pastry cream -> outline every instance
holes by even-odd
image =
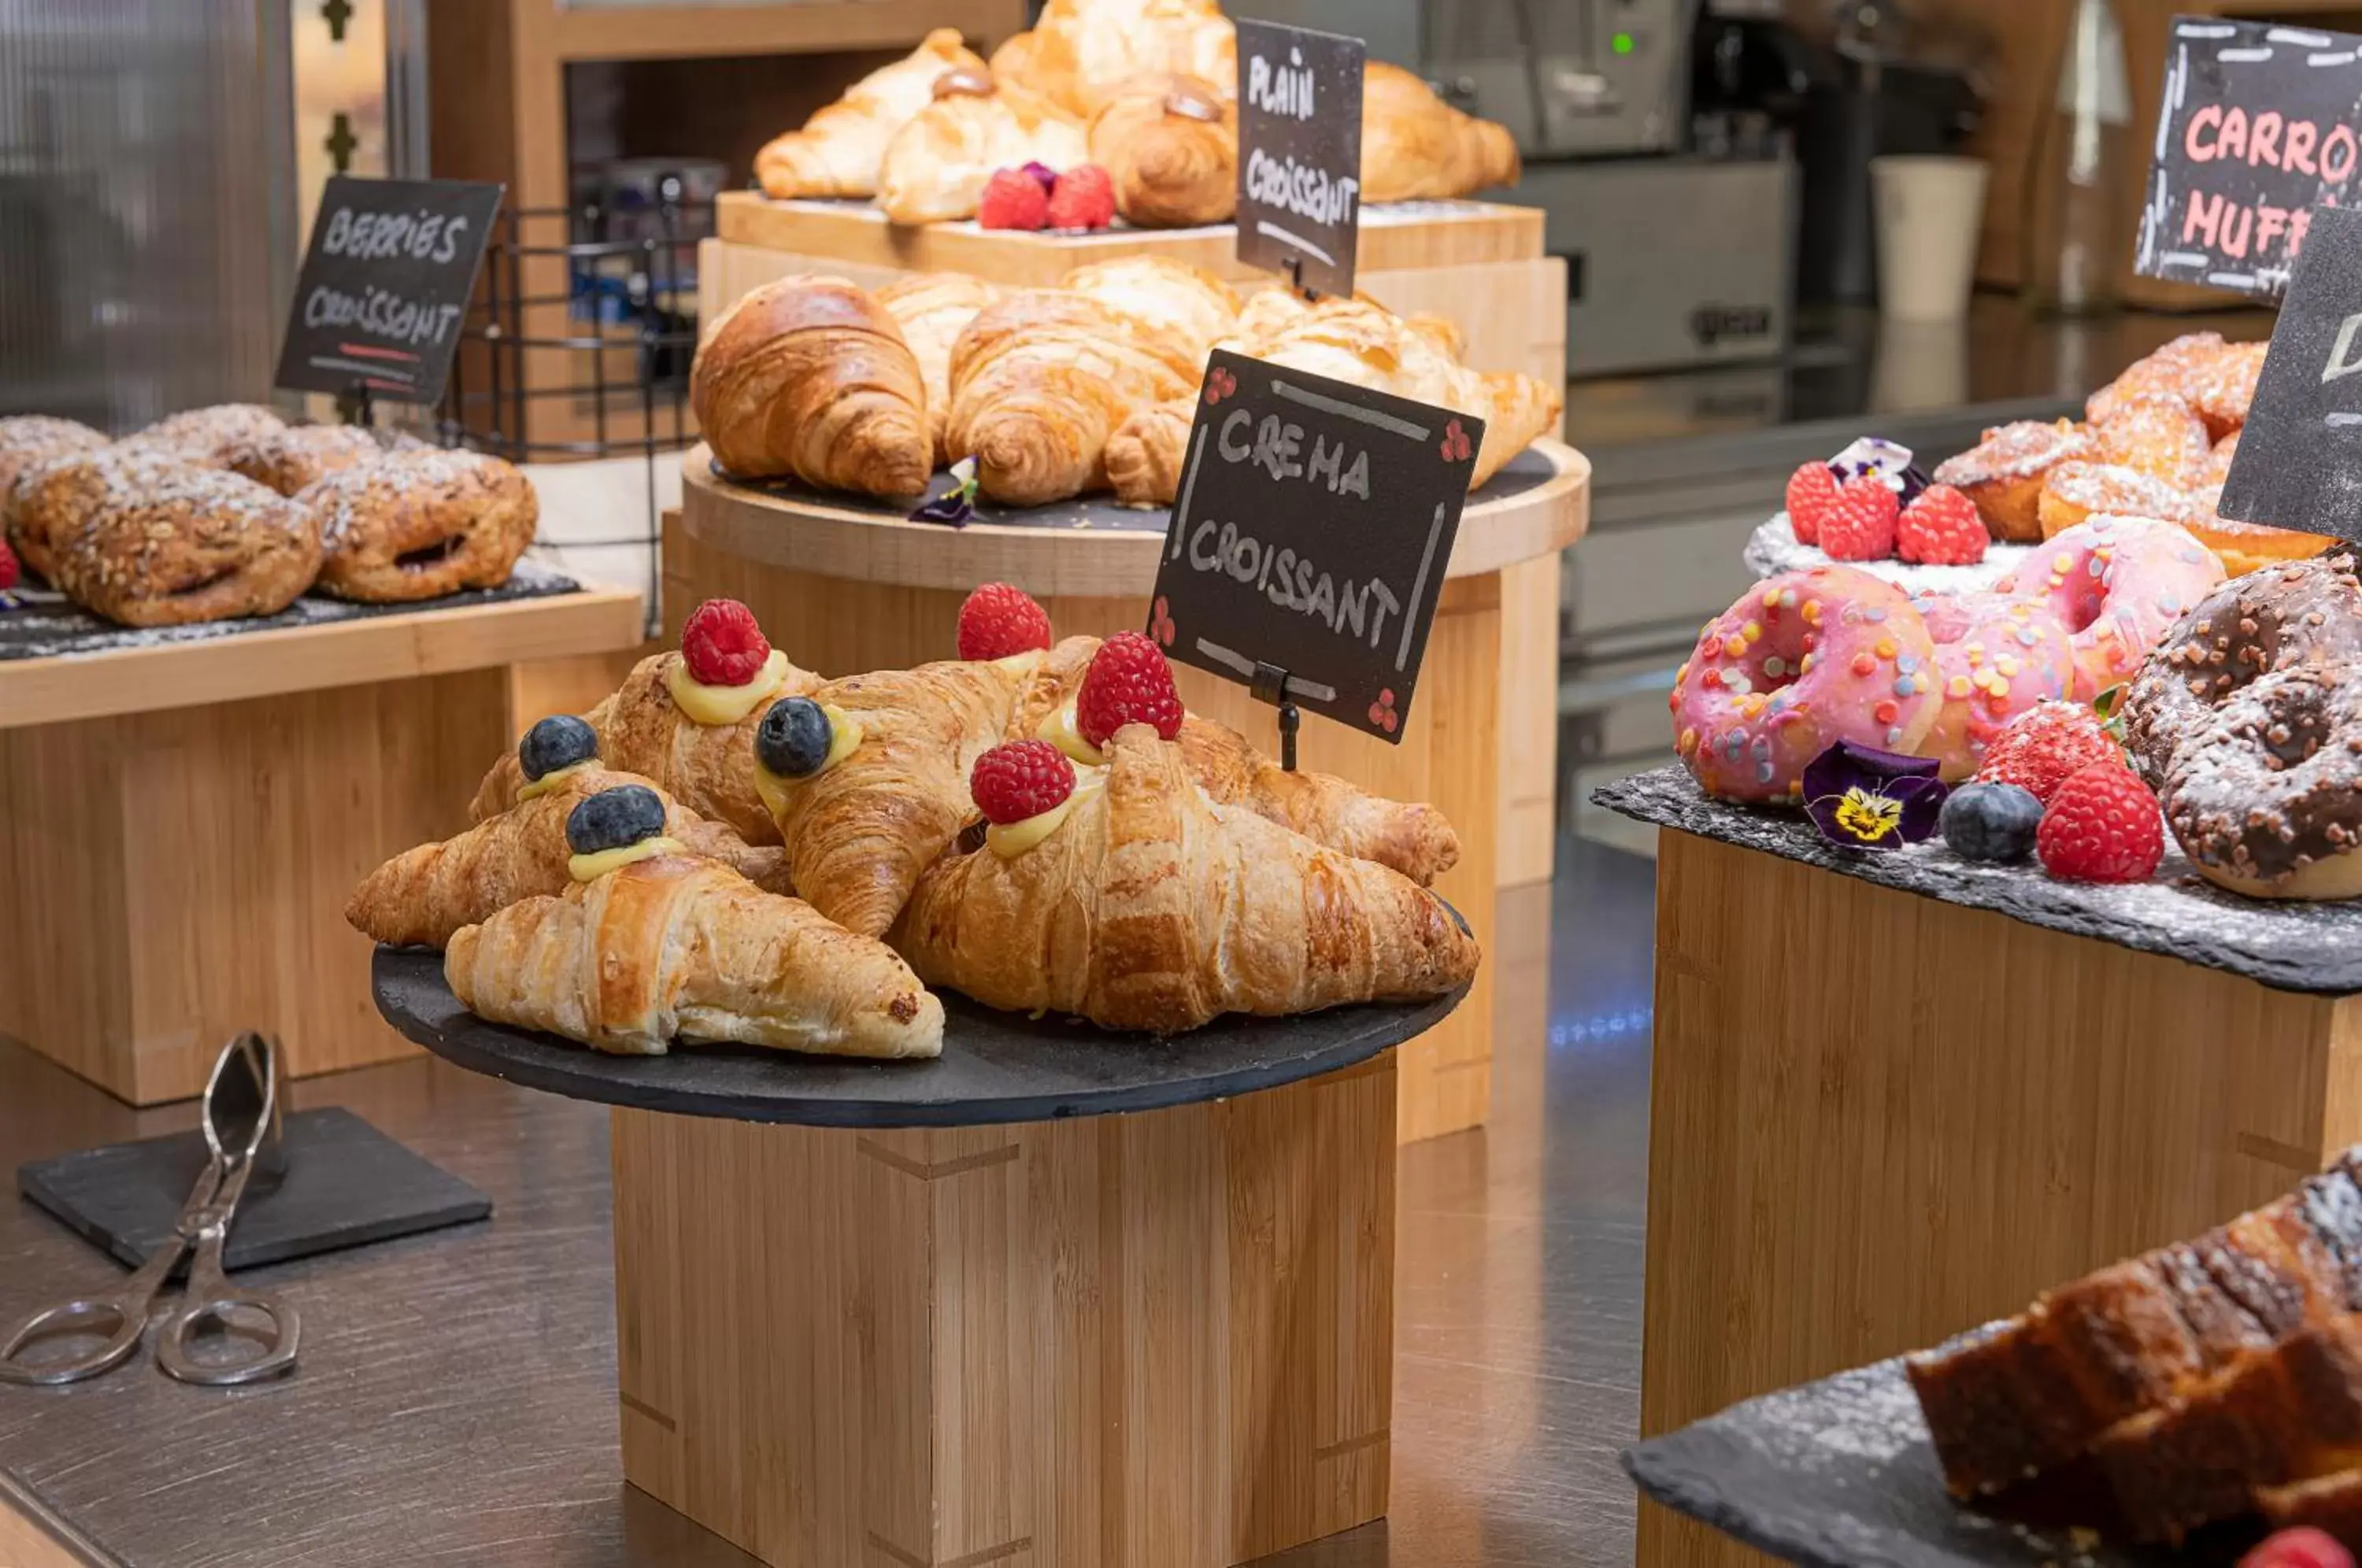
[[[671,666],[667,674],[668,688],[677,706],[694,722],[708,726],[734,725],[784,686],[789,664],[784,652],[775,648],[752,680],[739,687],[701,684],[691,677],[685,660]]]
[[[1103,776],[1093,775],[1079,778],[1074,790],[1063,801],[1049,810],[1014,823],[987,826],[986,845],[1002,859],[1011,859],[1035,847],[1060,827],[1087,790],[1103,786]]]
[[[559,787],[566,778],[597,765],[597,758],[592,757],[552,770],[538,778],[527,781],[517,790],[517,800],[519,803],[537,798]]]
[[[859,746],[866,734],[862,725],[836,705],[822,703],[822,710],[831,725],[832,745],[821,767],[806,778],[815,778],[837,765]],[[789,783],[801,781],[784,778],[775,774],[757,761],[754,768],[754,781],[758,796],[776,821],[785,812],[786,789]]]
[[[569,856],[568,871],[574,880],[586,882],[627,865],[664,855],[687,853],[685,845],[670,836],[657,835],[636,843],[590,854],[575,854]]]
[[[1076,705],[1070,701],[1044,717],[1037,730],[1037,738],[1049,741],[1072,761],[1089,767],[1102,767],[1108,762],[1105,754],[1084,738],[1076,728]]]

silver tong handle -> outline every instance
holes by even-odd
[[[293,1366],[300,1344],[301,1320],[294,1309],[273,1295],[233,1290],[222,1264],[228,1221],[251,1167],[240,1164],[223,1185],[223,1191],[199,1218],[182,1298],[161,1325],[156,1353],[160,1369],[179,1381],[207,1387],[243,1385],[280,1374]],[[263,1346],[258,1358],[227,1363],[198,1362],[190,1353],[190,1343],[199,1329],[209,1320],[232,1334]],[[268,1329],[257,1326],[254,1319],[266,1320]]]
[[[94,1376],[121,1364],[134,1353],[145,1331],[153,1300],[183,1249],[169,1244],[158,1249],[113,1296],[73,1298],[44,1309],[22,1321],[0,1346],[0,1382],[36,1386],[62,1386]],[[20,1353],[36,1341],[65,1333],[102,1334],[110,1321],[114,1326],[103,1346],[83,1356],[49,1361],[20,1360]]]

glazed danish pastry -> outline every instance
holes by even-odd
[[[149,480],[128,481],[118,469],[107,480],[118,488],[114,498],[91,506],[77,532],[56,539],[51,581],[83,608],[126,625],[156,626],[276,613],[310,586],[321,563],[318,528],[307,510],[258,484],[226,470],[177,465]]]
[[[461,591],[501,587],[534,536],[538,516],[536,494],[524,474],[503,459],[476,452],[429,448],[385,455],[374,461],[329,474],[293,498],[316,519],[324,551],[318,587],[339,597],[368,602],[407,602]]]

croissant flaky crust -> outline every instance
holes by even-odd
[[[854,84],[836,101],[816,111],[801,128],[782,134],[758,150],[754,166],[765,193],[774,197],[866,197],[875,194],[881,160],[891,137],[929,104],[934,82],[947,70],[984,70],[985,61],[964,46],[957,29],[939,28],[931,32],[909,56],[878,69]]]
[[[1144,72],[1187,73],[1215,85],[1226,94],[1233,90],[1237,74],[1235,29],[1213,0],[1048,0],[1032,30],[1010,39],[992,58],[995,74],[1018,80],[1079,116],[1089,116],[1108,103],[1128,80]]]
[[[810,484],[892,497],[914,497],[925,491],[935,456],[921,368],[892,315],[866,292],[843,278],[799,274],[752,290],[722,315],[699,348],[691,377],[692,407],[716,463],[740,478],[790,477]]]
[[[1064,823],[1032,848],[1006,859],[989,848],[948,855],[927,869],[889,939],[922,977],[1002,1009],[1076,1013],[1105,1027],[1169,1033],[1198,1027],[1226,1012],[1286,1016],[1356,1001],[1416,999],[1447,993],[1473,977],[1479,951],[1440,899],[1387,868],[1326,849],[1243,809],[1215,804],[1190,781],[1180,749],[1137,724],[1111,736],[1104,781],[1079,786]]]
[[[1362,201],[1368,203],[1452,198],[1518,180],[1521,163],[1514,138],[1505,127],[1464,114],[1443,102],[1418,74],[1373,60],[1364,68],[1361,157]]]
[[[938,464],[950,461],[943,443],[949,407],[949,367],[953,346],[975,315],[1004,295],[1001,288],[963,272],[911,273],[877,291],[875,297],[894,317],[918,361],[925,389],[928,419]]]
[[[965,74],[937,83],[937,96],[893,135],[880,160],[876,204],[892,224],[911,225],[961,219],[974,215],[993,171],[1036,162],[1062,171],[1087,160],[1088,153],[1083,121],[1055,103],[1016,83]]]
[[[790,891],[782,849],[751,847],[727,826],[698,817],[646,778],[593,764],[568,773],[551,790],[442,842],[418,845],[389,860],[357,887],[344,912],[348,922],[372,940],[388,944],[445,946],[455,933],[528,897],[562,894],[570,882],[567,817],[581,801],[604,790],[636,784],[655,789],[666,810],[666,834],[681,842],[692,854],[723,862],[771,891]]]
[[[1088,128],[1090,160],[1109,171],[1118,213],[1135,226],[1165,227],[1217,223],[1233,216],[1237,192],[1238,132],[1235,103],[1211,84],[1191,76],[1164,72],[1134,77],[1125,82],[1094,114]]]
[[[694,857],[668,856],[639,861],[551,897],[528,898],[455,933],[446,953],[446,977],[463,1006],[491,1021],[551,1032],[616,1054],[663,1055],[675,1038],[735,1043],[811,1053],[877,1058],[932,1057],[942,1053],[943,1009],[901,960],[881,944],[836,927],[800,900],[767,893],[724,866]]]

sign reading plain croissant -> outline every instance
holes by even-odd
[[[275,380],[279,388],[341,394],[364,389],[374,398],[430,404],[440,400],[504,187],[495,182],[380,180],[339,175],[327,181],[296,286]]]
[[[2313,212],[2309,238],[2294,270],[2218,507],[2222,516],[2362,542],[2362,210],[2325,207]]]
[[[1323,294],[1351,296],[1357,259],[1360,194],[1362,103],[1365,47],[1362,39],[1243,17],[1237,23],[1239,187],[1236,207],[1237,257],[1248,266],[1288,275],[1299,289]]]
[[[1398,744],[1407,716],[1484,431],[1484,420],[1218,349],[1210,359],[1185,457],[1146,631],[1175,659],[1285,697],[1300,707]]]

